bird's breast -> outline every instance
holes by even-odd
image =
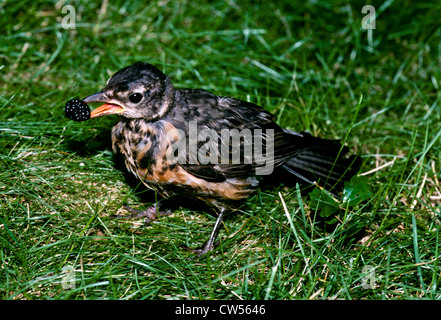
[[[133,119],[129,120],[124,120],[118,123],[112,130],[112,139],[113,149],[115,153],[119,153],[123,155],[127,168],[137,176],[139,170],[149,172],[157,169],[156,167],[167,146],[162,136],[163,136],[162,129],[156,125],[142,119]]]

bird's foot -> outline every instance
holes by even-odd
[[[190,260],[193,260],[201,257],[212,251],[219,246],[220,242],[219,240],[213,243],[212,241],[208,240],[204,245],[200,247],[195,249],[185,246],[183,246],[184,249],[193,253],[196,256],[191,257]]]
[[[132,213],[132,214],[128,216],[122,215],[117,215],[114,217],[126,220],[136,219],[145,217],[145,225],[149,225],[152,221],[156,220],[158,217],[163,216],[167,216],[172,214],[171,210],[163,211],[158,210],[159,205],[155,204],[151,206],[144,210],[137,210],[125,205],[123,207],[127,210]]]

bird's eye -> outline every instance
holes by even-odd
[[[142,100],[142,96],[143,97],[141,93],[133,93],[129,95],[129,98],[130,102],[134,103],[138,103]]]

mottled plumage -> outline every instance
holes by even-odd
[[[138,62],[112,75],[103,91],[85,98],[84,102],[104,102],[105,104],[92,112],[91,118],[108,114],[118,114],[124,117],[112,130],[113,152],[123,154],[127,168],[141,180],[144,184],[165,196],[182,195],[206,203],[215,209],[218,214],[218,219],[209,240],[198,254],[204,254],[213,249],[224,211],[234,210],[237,201],[247,198],[257,188],[265,176],[257,175],[256,170],[266,165],[253,156],[247,159],[243,156],[249,144],[255,145],[262,142],[264,146],[272,142],[274,146],[273,152],[268,151],[266,155],[276,174],[291,177],[291,181],[302,182],[308,184],[318,183],[330,190],[337,190],[343,181],[349,179],[359,168],[359,158],[346,156],[348,149],[335,140],[327,140],[313,137],[306,133],[298,133],[281,128],[274,121],[274,116],[259,106],[232,98],[216,96],[209,92],[199,89],[175,89],[169,77],[150,64]],[[201,163],[187,146],[179,162],[170,161],[170,151],[173,143],[182,138],[179,133],[188,141],[191,137],[192,123],[197,122],[197,134],[207,129],[217,133],[217,163]],[[235,129],[239,132],[249,130],[254,133],[251,140],[221,139],[220,132]],[[240,150],[239,162],[221,162],[221,147],[227,148],[229,156],[233,157],[232,150]],[[198,150],[203,147],[207,140],[197,142]],[[208,155],[212,156],[212,148]]]

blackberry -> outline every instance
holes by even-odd
[[[65,116],[70,119],[76,121],[84,121],[90,119],[90,108],[86,103],[81,100],[77,99],[72,99],[67,102],[65,108]]]

